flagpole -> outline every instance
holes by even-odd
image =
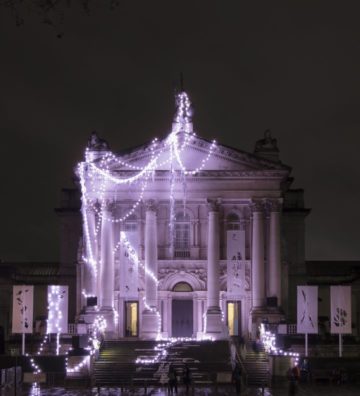
[[[308,333],[305,333],[305,357],[308,357]]]

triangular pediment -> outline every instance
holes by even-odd
[[[279,162],[271,161],[235,148],[225,146],[218,143],[214,144],[207,140],[197,136],[192,138],[182,149],[180,144],[179,154],[181,162],[186,169],[190,171],[201,168],[202,171],[236,171],[245,172],[268,171],[284,171],[289,172],[291,168]],[[132,170],[121,162],[129,164],[134,167],[139,168],[146,166],[152,158],[158,156],[158,165],[157,170],[170,170],[170,163],[169,159],[173,156],[173,169],[177,170],[181,170],[181,166],[177,160],[176,153],[172,152],[165,139],[155,145],[151,143],[131,149],[119,154],[119,161],[114,162],[110,167],[112,171],[121,171]]]

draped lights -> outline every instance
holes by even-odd
[[[170,170],[170,184],[169,188],[170,216],[169,228],[171,244],[174,240],[175,200],[175,183],[183,182],[183,194],[185,198],[186,186],[186,177],[195,175],[203,169],[210,158],[216,146],[215,140],[208,146],[207,153],[197,166],[186,165],[183,153],[195,137],[192,124],[192,116],[193,112],[190,100],[186,92],[181,92],[176,95],[176,111],[171,131],[167,138],[161,141],[154,139],[145,153],[148,157],[148,161],[141,166],[130,161],[126,161],[110,152],[106,146],[102,145],[98,154],[96,146],[89,146],[85,152],[85,161],[78,164],[78,172],[82,195],[82,211],[85,247],[82,259],[85,264],[91,268],[91,275],[94,279],[93,285],[97,284],[97,278],[101,264],[97,246],[102,223],[107,221],[111,224],[122,223],[128,219],[135,211],[142,201],[149,185],[153,179],[157,170],[161,169]],[[128,251],[130,259],[137,263],[154,282],[158,284],[157,275],[148,270],[139,259],[137,254],[127,239],[125,233],[122,232],[112,251],[113,256],[122,243]],[[132,205],[125,213],[117,214],[116,205],[116,192],[119,186],[128,186],[131,194]],[[95,290],[84,290],[83,295],[94,295]],[[161,320],[160,313],[156,311],[159,321],[158,334],[160,338],[160,326]],[[115,204],[111,209],[111,203]],[[119,172],[113,170],[118,168]]]
[[[107,322],[105,318],[101,315],[96,315],[94,322],[91,327],[91,334],[89,337],[89,345],[86,349],[89,351],[90,355],[84,357],[79,363],[72,367],[68,367],[68,358],[66,358],[66,370],[67,374],[80,372],[83,367],[88,367],[90,359],[90,356],[94,355],[100,348],[101,342],[100,340],[107,327]]]
[[[48,294],[48,308],[49,314],[48,312],[47,329],[47,333],[56,333],[56,355],[59,355],[60,345],[60,334],[62,330],[60,325],[62,320],[62,313],[60,309],[60,304],[62,296],[60,289],[60,286],[51,286],[50,292]]]
[[[137,266],[140,266],[151,279],[158,285],[159,282],[155,274],[147,268],[145,266],[140,260],[137,253],[135,249],[131,244],[126,236],[125,232],[121,231],[120,236],[120,240],[127,252],[131,261]]]
[[[262,343],[263,343],[265,351],[269,354],[274,355],[288,356],[294,358],[295,362],[295,364],[298,364],[300,354],[296,352],[288,352],[281,349],[276,346],[276,335],[266,328],[265,324],[261,322],[260,329],[260,338]]]

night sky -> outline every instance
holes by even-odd
[[[173,88],[181,70],[184,74],[185,86],[195,106],[194,125],[198,134],[206,138],[215,138],[221,143],[252,152],[256,140],[262,137],[268,127],[279,144],[281,161],[293,167],[294,188],[305,188],[305,205],[313,210],[307,220],[306,259],[360,260],[360,170],[358,153],[360,144],[360,1],[206,1],[167,1],[125,1],[113,12],[104,7],[95,7],[89,17],[75,6],[65,12],[64,25],[53,28],[45,24],[35,14],[25,15],[25,24],[18,28],[8,9],[0,8],[0,124],[1,196],[0,258],[4,261],[58,261],[58,221],[53,209],[59,205],[61,188],[70,186],[74,167],[81,158],[89,135],[95,129],[117,151],[169,133],[174,109]]]

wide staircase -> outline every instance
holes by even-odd
[[[175,368],[177,375],[181,377],[186,363],[191,372],[194,385],[199,386],[215,383],[219,372],[231,374],[230,350],[228,341],[217,341],[213,342],[207,341],[199,342],[195,341],[179,342],[168,347],[167,354],[158,361],[153,363],[151,361],[159,352],[154,348],[163,342],[147,341],[105,341],[101,349],[100,354],[94,365],[94,379],[96,387],[150,387],[165,386],[170,364]],[[148,363],[135,363],[137,358],[145,359]]]
[[[269,364],[269,360],[267,354],[266,354],[262,345],[258,345],[258,351],[254,351],[250,345],[247,345],[245,358],[243,362],[246,370],[247,376],[247,385],[251,387],[267,387],[270,385]]]

